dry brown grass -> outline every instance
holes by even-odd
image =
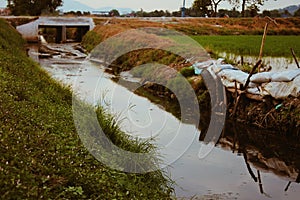
[[[162,27],[179,31],[184,33],[188,35],[234,35],[238,34],[243,35],[253,35],[262,34],[266,23],[268,19],[257,17],[252,18],[183,18],[168,18],[165,20],[156,20],[137,18],[95,18],[94,20],[97,25],[95,31],[102,34],[104,39],[121,32],[130,29],[135,29],[143,27]],[[300,35],[300,18],[278,18],[274,20],[276,20],[278,24],[277,26],[273,24],[269,24],[269,34],[274,35]],[[106,24],[106,26],[102,25]]]

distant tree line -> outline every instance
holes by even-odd
[[[264,5],[265,1],[269,0],[194,0],[191,8],[185,8],[185,16],[196,17],[225,17],[223,16],[230,17],[252,17],[260,15],[260,16],[281,17],[290,17],[294,16],[296,17],[300,16],[300,7],[293,15],[287,10],[281,12],[278,10],[265,10],[261,13],[258,12],[260,11],[259,6]],[[142,10],[141,11],[135,12],[135,16],[144,17],[158,17],[167,16],[165,17],[171,16],[180,17],[182,10],[175,11],[171,13],[169,11],[157,10],[149,12],[146,12]],[[233,6],[231,10],[223,9],[218,9],[219,4],[223,1],[227,1]],[[241,11],[236,10],[241,6]]]
[[[192,17],[252,17],[260,15],[260,16],[281,17],[300,17],[300,7],[293,15],[287,10],[281,12],[278,10],[265,10],[260,13],[259,6],[263,5],[267,0],[194,0],[191,8],[185,8],[185,15]],[[59,13],[55,10],[63,4],[63,0],[7,0],[8,5],[13,15],[27,15],[38,16],[42,14],[48,14]],[[126,16],[149,17],[172,17],[181,17],[181,7],[180,10],[172,12],[165,10],[155,10],[150,12],[146,12],[142,10],[138,11],[125,15],[120,15],[119,10],[114,9],[109,12],[102,15],[103,16]],[[225,9],[218,9],[219,4],[223,1],[227,1],[232,5],[232,9],[229,10]],[[91,15],[91,12],[72,11],[64,14],[78,16],[87,15]],[[241,11],[237,10],[241,7]]]
[[[186,8],[185,11],[185,15],[189,17],[230,17],[234,18],[243,17],[267,16],[272,17],[300,17],[300,9],[297,10],[293,15],[286,10],[282,12],[278,10],[265,10],[261,13],[259,13],[259,10],[255,7],[250,7],[244,11],[243,15],[241,11],[238,11],[235,7],[230,10],[226,9],[219,9],[217,13],[216,13],[212,10],[208,9],[204,9]],[[134,12],[130,14],[131,16],[142,17],[181,17],[181,10],[172,12],[160,10],[160,11],[156,10],[155,11],[147,12],[143,11],[143,12],[140,11]]]
[[[257,16],[282,17],[293,17],[291,16],[300,17],[300,7],[293,15],[287,10],[281,12],[278,10],[265,10],[261,13],[258,12],[260,11],[259,6],[264,5],[265,1],[269,0],[194,0],[191,8],[185,8],[185,16],[196,17],[252,17]],[[140,11],[134,12],[134,16],[143,17],[163,17],[161,16],[170,17],[168,16],[180,17],[182,14],[182,7],[180,10],[170,13],[169,11],[157,10],[149,12],[146,12],[141,9]],[[231,10],[224,9],[218,9],[219,4],[223,1],[227,1],[233,6]],[[241,6],[241,11],[236,10]]]
[[[235,18],[242,17],[242,12],[237,10],[235,7],[230,10],[226,9],[219,9],[217,13],[212,10],[208,9],[204,9],[186,8],[185,10],[186,16],[193,17],[228,17]],[[107,13],[100,16],[107,17],[117,16],[126,17],[181,17],[181,10],[177,11],[171,12],[167,10],[158,10],[147,12],[142,10],[126,14],[121,15],[117,10],[113,10]],[[286,10],[282,12],[278,10],[265,10],[259,14],[259,10],[254,7],[250,7],[244,11],[244,17],[251,17],[260,16],[262,17],[267,16],[275,18],[278,17],[300,17],[300,8],[293,15]],[[67,15],[80,16],[84,16],[95,15],[95,14],[88,12],[75,11],[71,11],[63,14]]]
[[[113,17],[117,16],[116,17],[120,16],[120,14],[118,10],[114,9],[110,10],[112,11],[107,12],[103,11],[105,12],[97,12],[95,13],[91,12],[93,13],[86,11],[83,12],[79,11],[73,11],[65,12],[64,15],[82,16],[86,16],[95,15],[105,17]]]
[[[63,0],[7,0],[8,7],[11,11],[13,15],[23,15],[38,16],[42,14],[43,13],[53,13],[56,11],[57,7],[61,6],[63,2]]]

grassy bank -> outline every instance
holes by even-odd
[[[143,174],[129,174],[113,170],[103,165],[90,155],[84,147],[76,132],[72,112],[72,94],[69,88],[63,87],[51,79],[48,74],[35,63],[27,57],[23,48],[24,42],[18,33],[4,21],[0,19],[0,140],[0,199],[7,199],[137,199],[146,198],[155,199],[168,199],[172,190],[169,186],[169,182],[165,179],[160,171]],[[112,117],[102,110],[97,109],[98,118],[112,131],[110,136],[116,144],[122,148],[129,149],[133,148],[139,151],[144,151],[145,147],[138,143],[129,141],[117,127]]]
[[[193,36],[191,37],[209,51],[212,51],[216,53],[221,52],[232,53],[238,55],[243,55],[258,56],[259,54],[262,38],[262,36],[254,35],[241,35],[239,36],[233,35],[229,36]],[[300,36],[267,36],[264,48],[263,54],[264,56],[285,57],[293,57],[289,48],[293,48],[297,55],[300,55]]]

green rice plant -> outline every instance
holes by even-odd
[[[238,55],[243,55],[258,56],[260,51],[262,36],[256,35],[241,35],[237,36],[232,35],[228,36],[192,36],[192,38],[205,48],[209,49],[217,53],[221,52],[232,53]],[[300,36],[275,36],[267,36],[265,44],[263,51],[263,56],[286,57],[292,57],[290,50],[292,47],[299,56],[300,52]]]

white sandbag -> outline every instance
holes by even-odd
[[[293,81],[293,83],[296,87],[300,87],[300,75],[298,75]]]
[[[212,66],[213,71],[216,73],[218,73],[223,70],[228,69],[230,69],[239,70],[235,68],[230,64],[217,64],[215,61]]]
[[[246,73],[240,70],[226,69],[223,70],[219,72],[221,73],[219,73],[222,78],[227,79],[232,82],[236,81],[242,84],[246,84],[245,83],[249,75]]]
[[[249,88],[255,88],[259,86],[261,84],[255,83],[250,81],[248,87]]]
[[[294,97],[299,97],[300,95],[300,75],[296,77],[293,81],[294,89],[292,94],[290,94]]]
[[[276,99],[284,99],[291,95],[294,91],[295,88],[293,82],[271,82],[264,85],[264,90],[268,92],[270,95]]]
[[[272,75],[271,81],[274,82],[287,82],[291,81],[296,77],[299,75],[300,75],[300,69],[293,69],[295,70],[291,70],[280,72],[278,72]]]
[[[230,81],[227,79],[221,79],[223,85],[227,88],[235,88],[235,83],[231,81]],[[237,89],[240,89],[239,83],[237,86]]]
[[[246,91],[251,94],[264,96],[271,95],[266,91],[265,91],[260,87],[256,87],[254,88],[248,88]]]
[[[217,65],[221,65],[225,60],[224,58],[218,58],[218,60],[216,62]]]
[[[207,60],[209,61],[194,63],[193,66],[194,68],[198,68],[201,69],[206,68],[212,65],[214,62],[213,60]]]
[[[239,70],[235,68],[230,64],[224,64],[220,65],[220,66],[222,70],[227,69],[232,69]]]
[[[262,73],[257,73],[252,75],[250,79],[251,82],[256,83],[266,83],[271,81],[271,79],[275,72],[260,72]]]
[[[215,74],[219,72],[220,71],[221,71],[220,65],[216,64],[216,62],[213,62],[211,66],[210,66],[212,70]]]
[[[258,95],[262,94],[261,93],[259,89],[257,88],[248,88],[246,91],[251,94]]]

